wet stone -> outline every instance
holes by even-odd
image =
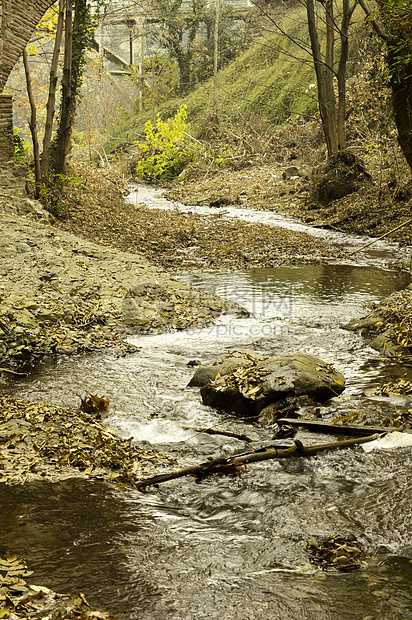
[[[215,378],[207,381],[207,372],[202,377],[205,382],[201,388],[201,394],[204,404],[229,412],[234,412],[241,415],[258,415],[262,410],[272,403],[282,401],[291,396],[299,397],[307,396],[317,401],[322,402],[340,394],[345,388],[345,378],[331,364],[313,356],[295,354],[260,360],[248,355],[247,361],[240,359],[235,367],[222,376],[219,372],[215,372]],[[194,373],[198,383],[202,373],[202,366]],[[223,369],[227,358],[223,358],[216,366]]]

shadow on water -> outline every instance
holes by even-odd
[[[95,482],[67,481],[56,484],[32,483],[24,487],[0,487],[1,551],[24,555],[34,572],[31,579],[59,591],[83,591],[93,605],[100,605],[127,619],[173,618],[178,619],[209,618],[241,619],[290,618],[296,619],[337,618],[345,620],[371,618],[392,620],[411,617],[412,581],[411,549],[408,545],[411,522],[405,474],[396,479],[391,457],[385,456],[371,464],[360,451],[348,458],[339,459],[335,454],[302,462],[265,465],[250,470],[240,479],[215,479],[196,484],[190,479],[148,495]],[[323,573],[310,566],[304,547],[309,538],[337,533],[356,534],[369,553],[380,553],[381,562],[373,567],[352,573]],[[398,516],[409,512],[408,520],[402,521]],[[409,470],[412,464],[410,456],[406,458]]]
[[[82,591],[94,606],[101,606],[127,620],[175,619],[279,620],[396,620],[412,618],[412,528],[410,471],[412,467],[412,451],[408,448],[366,454],[360,447],[308,458],[251,465],[239,478],[210,478],[197,484],[192,478],[170,482],[147,494],[103,483],[72,480],[56,483],[32,483],[19,487],[0,484],[0,555],[15,553],[25,557],[36,581],[61,592]],[[249,318],[221,317],[214,327],[129,338],[139,349],[134,355],[118,358],[112,353],[62,358],[40,364],[28,378],[17,381],[0,379],[1,391],[16,396],[75,408],[86,392],[110,397],[112,411],[107,423],[123,434],[178,458],[181,462],[194,463],[216,456],[250,449],[243,441],[184,430],[182,426],[219,427],[267,439],[267,431],[203,406],[197,389],[185,388],[194,371],[188,365],[189,360],[211,361],[240,346],[268,355],[299,352],[314,354],[334,364],[348,378],[346,391],[325,406],[337,416],[352,411],[386,413],[400,404],[373,398],[374,385],[389,371],[400,372],[395,362],[382,359],[359,335],[340,328],[351,318],[362,315],[370,304],[409,284],[411,275],[378,267],[334,264],[260,269],[230,273],[180,274],[180,278],[194,286],[233,299],[253,313]],[[324,573],[311,566],[304,546],[309,540],[336,534],[356,535],[369,555],[378,557],[361,570],[350,573]],[[301,432],[302,441],[318,443],[326,438]]]

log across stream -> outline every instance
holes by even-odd
[[[90,603],[129,620],[224,618],[230,620],[278,618],[292,620],[411,618],[412,584],[412,528],[410,471],[412,467],[411,447],[366,453],[360,446],[301,458],[263,461],[247,467],[238,477],[209,476],[196,484],[192,478],[180,478],[142,492],[97,481],[69,480],[60,483],[38,482],[22,486],[0,486],[0,552],[24,555],[36,581],[58,591],[83,591]],[[341,396],[319,407],[338,416],[372,411],[382,416],[407,406],[405,399],[380,398],[374,394],[375,386],[389,375],[412,377],[411,368],[398,366],[396,360],[384,359],[367,346],[362,336],[339,327],[351,318],[362,315],[370,304],[409,284],[410,274],[388,269],[393,247],[384,243],[363,263],[311,265],[229,273],[180,274],[186,282],[238,301],[251,312],[250,318],[221,317],[214,326],[186,331],[129,337],[141,349],[133,355],[118,357],[111,353],[69,357],[41,364],[26,378],[1,377],[1,391],[23,398],[77,407],[80,394],[97,393],[111,398],[108,425],[177,459],[180,467],[188,467],[206,460],[251,451],[250,442],[230,436],[201,433],[183,427],[218,428],[258,440],[262,444],[271,443],[266,430],[203,406],[197,388],[186,388],[193,373],[192,361],[209,362],[240,346],[267,355],[307,352],[333,363],[347,378],[347,387]],[[348,573],[322,572],[310,563],[305,546],[308,541],[338,534],[356,536],[370,558],[361,571]],[[296,438],[306,446],[337,439],[300,429]]]

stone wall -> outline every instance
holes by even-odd
[[[26,166],[15,166],[14,161],[13,130],[12,117],[13,119],[12,102],[12,96],[0,92],[0,191],[2,195],[7,194],[13,196],[26,196]]]
[[[12,96],[0,92],[0,166],[13,161],[14,148],[13,147],[13,129],[12,120],[13,116],[12,105]]]
[[[0,68],[2,64],[2,70],[0,90],[2,90],[13,67],[18,60],[38,23],[48,8],[54,4],[55,0],[32,0],[28,3],[27,0],[0,0]]]

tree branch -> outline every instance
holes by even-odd
[[[306,447],[298,440],[295,441],[295,445],[285,449],[280,449],[272,448],[255,451],[251,453],[235,455],[231,457],[223,457],[212,459],[201,464],[138,481],[134,486],[139,489],[171,480],[190,475],[198,477],[202,477],[218,473],[234,473],[239,471],[244,464],[259,462],[266,460],[289,458],[314,455],[320,452],[335,449],[340,449],[372,441],[380,436],[380,434],[375,434],[371,436],[356,438],[338,442],[322,444]]]
[[[391,38],[389,34],[382,30],[381,26],[378,22],[373,16],[372,12],[367,5],[365,0],[359,0],[359,4],[364,11],[378,36],[384,40],[388,42]]]

